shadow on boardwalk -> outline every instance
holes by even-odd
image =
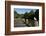
[[[18,18],[16,19],[14,19],[14,27],[29,27],[29,25],[24,23],[26,21],[24,19]]]

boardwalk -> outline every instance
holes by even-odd
[[[16,19],[14,19],[14,27],[27,27],[38,26],[38,21],[32,21],[32,19],[28,24],[28,22],[27,20],[26,22],[27,24],[23,23],[26,21],[24,19],[18,18]]]
[[[17,27],[27,27],[25,23],[24,25],[24,20],[19,18],[17,19],[15,19],[14,22],[14,26]]]

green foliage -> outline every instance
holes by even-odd
[[[14,13],[15,18],[19,18],[20,14],[18,14],[15,10]]]
[[[25,17],[27,20],[28,16],[28,14],[27,11],[24,15],[24,19]]]
[[[14,15],[17,15],[17,13],[18,12],[14,11]]]
[[[36,19],[39,20],[39,10],[37,9],[35,13],[32,9],[29,13],[27,12],[24,13],[26,14],[18,14],[15,10],[14,12],[14,16],[17,18],[21,18],[30,19],[34,20],[34,17],[38,18]]]
[[[24,15],[24,18],[28,19],[32,19],[33,21],[34,15],[33,9],[32,11],[29,12],[31,13],[27,13],[27,11]]]

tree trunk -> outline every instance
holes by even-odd
[[[25,24],[26,22],[26,17],[25,19]]]

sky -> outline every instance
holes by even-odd
[[[28,12],[29,13],[32,9],[20,8],[14,8],[14,12],[15,11],[20,14],[25,14],[23,13]],[[36,9],[33,9],[34,13]]]

